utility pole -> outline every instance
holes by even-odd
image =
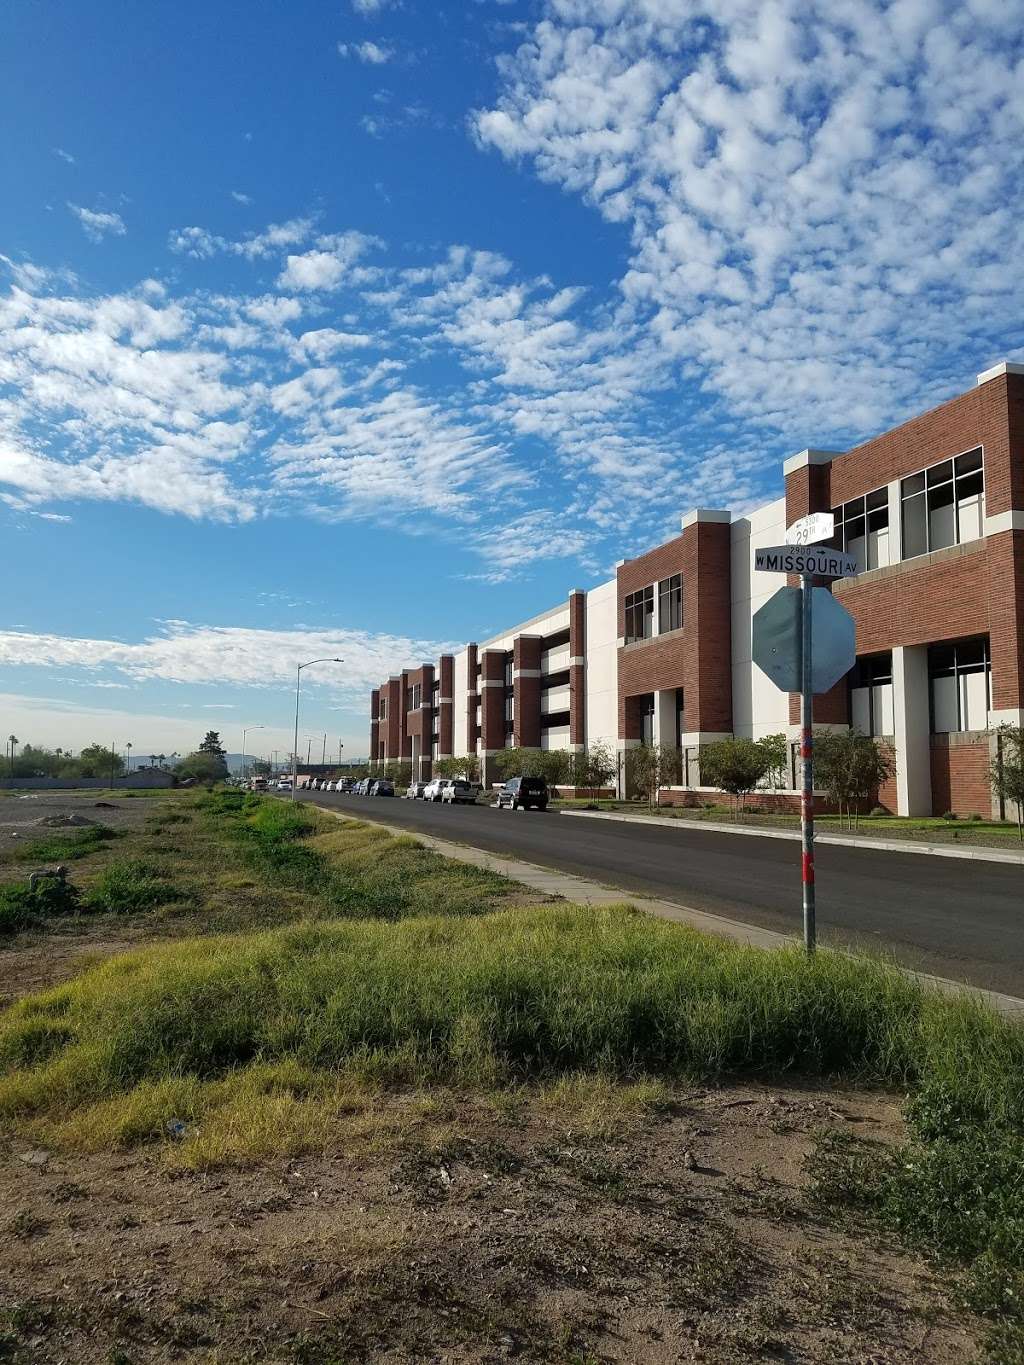
[[[322,763],[323,766],[326,766],[326,754],[327,734],[328,733],[324,732],[323,740]]]

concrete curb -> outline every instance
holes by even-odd
[[[757,948],[772,950],[799,945],[801,939],[683,905],[596,883],[577,876],[494,854],[489,851],[439,838],[311,802],[321,811],[343,821],[358,820],[383,828],[393,835],[410,837],[438,854],[496,872],[547,896],[560,896],[570,903],[601,906],[633,905],[647,913]],[[944,994],[973,996],[982,1000],[999,1013],[1024,1019],[1024,1000],[959,982],[904,968],[908,975]]]
[[[981,847],[955,847],[907,840],[889,840],[871,837],[845,836],[815,831],[815,844],[828,844],[888,852],[920,854],[932,856],[1003,863],[1024,866],[1024,853]],[[714,822],[694,821],[678,818],[650,816],[637,816],[614,812],[563,810],[558,813],[566,817],[605,820],[675,829],[679,831],[695,831],[795,841],[800,842],[799,830],[748,827]]]

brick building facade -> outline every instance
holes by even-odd
[[[371,694],[370,757],[380,763],[405,760],[425,779],[440,756],[475,754],[488,781],[490,760],[505,747],[580,749],[601,741],[623,756],[645,740],[679,748],[681,781],[664,798],[684,800],[700,791],[700,748],[726,735],[796,734],[798,699],[780,694],[751,662],[751,620],[782,582],[751,567],[754,548],[783,542],[786,526],[811,511],[832,511],[836,518],[835,545],[856,555],[861,572],[831,587],[856,620],[857,665],[830,693],[815,698],[815,726],[854,726],[894,745],[897,773],[879,799],[902,814],[993,811],[986,773],[999,723],[1021,723],[1024,687],[1024,366],[1003,363],[980,376],[976,388],[846,452],[808,449],[784,462],[784,497],[742,517],[717,509],[697,509],[683,518],[680,535],[616,567],[616,578],[588,591],[573,589],[562,604],[506,633],[390,678]]]

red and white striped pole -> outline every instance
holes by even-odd
[[[815,901],[813,747],[812,708],[812,583],[810,574],[801,574],[801,762],[802,772],[801,795],[802,889],[804,945],[809,955],[814,953],[816,944]]]

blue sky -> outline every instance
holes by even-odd
[[[749,507],[778,493],[780,458],[806,445],[844,447],[965,388],[993,361],[1024,356],[1021,297],[1024,4],[1013,2],[595,0],[245,4],[11,3],[0,23],[0,497],[6,591],[0,604],[0,730],[42,743],[133,742],[137,751],[188,749],[211,724],[237,749],[242,725],[264,724],[263,747],[287,747],[294,661],[341,653],[345,665],[310,675],[303,729],[364,753],[368,687],[390,671],[528,615],[607,576],[615,560],[668,536],[691,505]]]

